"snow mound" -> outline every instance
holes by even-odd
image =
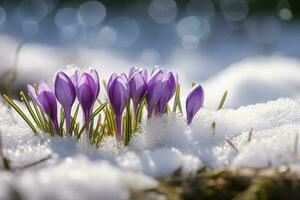
[[[157,178],[167,176],[180,169],[185,173],[194,173],[201,167],[206,166],[215,168],[219,167],[236,168],[243,167],[260,168],[285,165],[290,166],[296,171],[300,171],[300,146],[298,148],[300,127],[300,101],[286,98],[281,98],[274,101],[241,107],[237,109],[223,109],[218,111],[202,108],[190,126],[186,125],[185,116],[172,113],[146,120],[141,125],[141,133],[135,133],[128,147],[124,147],[111,137],[104,138],[99,149],[88,148],[72,138],[49,137],[44,135],[34,136],[23,121],[4,105],[0,105],[0,130],[2,135],[4,155],[8,157],[14,167],[21,167],[40,160],[50,155],[52,156],[44,162],[17,173],[9,173],[0,170],[0,184],[4,186],[0,190],[0,200],[17,191],[24,199],[87,199],[128,199],[131,190],[155,187],[157,183],[152,177]],[[212,129],[212,122],[216,122],[216,129]]]
[[[128,199],[130,190],[135,189],[152,188],[157,186],[156,181],[141,174],[123,171],[117,168],[105,161],[99,161],[93,162],[81,156],[78,157],[65,159],[63,162],[53,167],[47,167],[38,171],[29,171],[15,178],[14,183],[19,190],[22,196],[28,199],[36,200],[43,199],[71,199],[75,200],[86,199],[104,199],[102,200]]]
[[[286,97],[299,98],[300,82],[300,67],[299,69],[300,62],[299,60],[280,56],[272,56],[268,57],[261,57],[245,59],[239,63],[236,63],[208,79],[204,84],[204,88],[206,93],[205,106],[216,109],[220,99],[225,90],[229,90],[229,94],[224,107],[231,108],[237,108],[241,106],[265,102],[269,100],[275,100],[281,97]]]

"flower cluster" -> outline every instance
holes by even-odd
[[[168,104],[174,96],[173,113],[178,110],[182,113],[180,97],[180,86],[177,75],[170,71],[165,71],[156,67],[152,71],[149,75],[146,69],[132,67],[127,76],[125,73],[119,74],[113,73],[107,83],[103,83],[107,91],[108,103],[106,100],[102,102],[98,98],[100,91],[100,85],[98,73],[94,68],[88,72],[77,70],[70,77],[62,71],[58,72],[55,77],[54,88],[54,92],[43,80],[36,85],[28,85],[27,88],[29,96],[32,101],[29,101],[25,94],[21,91],[21,96],[26,106],[38,129],[56,135],[65,136],[77,136],[78,140],[84,132],[84,140],[96,144],[106,135],[115,135],[118,141],[124,141],[125,145],[130,141],[131,134],[138,131],[138,124],[142,122],[144,110],[147,110],[147,117],[160,116],[171,111]],[[195,115],[203,105],[204,97],[204,91],[200,84],[193,86],[186,99],[186,118],[187,124],[191,123]],[[38,132],[33,123],[9,97],[3,96],[7,101],[24,119],[35,132]],[[83,124],[80,124],[77,119],[79,104],[81,108],[83,117]],[[58,118],[58,108],[57,101],[61,105],[60,120]],[[77,98],[78,104],[74,112],[72,108]],[[98,108],[94,110],[95,104],[100,104]],[[65,123],[65,129],[63,128]]]

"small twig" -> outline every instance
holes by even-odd
[[[17,76],[18,63],[20,55],[21,50],[24,44],[25,43],[20,43],[22,44],[19,44],[16,50],[13,64],[11,68],[7,72],[0,76],[0,85],[2,86],[0,89],[0,93],[6,94],[9,96],[13,95],[12,94]]]
[[[248,134],[248,141],[249,143],[252,139],[253,133],[253,128],[251,128]]]
[[[51,158],[52,158],[52,154],[51,154],[46,157],[34,162],[28,164],[23,166],[19,167],[12,168],[10,164],[10,160],[5,157],[3,151],[2,138],[1,131],[0,133],[0,159],[2,160],[3,164],[5,170],[15,172],[13,171],[23,170],[34,166],[46,161]]]
[[[14,168],[13,171],[24,170],[26,169],[34,166],[44,162],[52,158],[52,154],[51,154],[46,157],[41,159],[28,164],[23,166]]]
[[[235,145],[233,143],[230,139],[226,139],[226,142],[238,153],[239,152]]]
[[[215,135],[216,126],[216,122],[214,120],[212,124],[213,135]]]

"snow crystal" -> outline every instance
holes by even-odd
[[[71,199],[75,200],[86,199],[101,199],[105,200],[124,199],[128,199],[130,190],[134,189],[149,188],[156,187],[156,181],[141,174],[134,173],[121,170],[104,161],[98,161],[94,162],[90,161],[84,157],[75,157],[74,159],[68,158],[58,165],[53,167],[48,167],[36,172],[29,171],[17,177],[14,181],[16,187],[23,197],[34,200],[45,199]]]
[[[183,173],[190,173],[194,172],[202,166],[201,161],[196,157],[192,155],[183,153],[179,150],[175,148],[162,148],[160,149],[155,149],[151,151],[148,150],[137,153],[131,151],[121,156],[117,156],[118,163],[122,168],[129,169],[135,171],[140,171],[147,175],[155,177],[161,177],[169,175],[179,169],[181,169]]]
[[[218,111],[202,108],[190,126],[186,125],[185,116],[178,114],[171,113],[144,121],[141,126],[141,133],[134,133],[129,146],[124,147],[111,137],[106,138],[100,143],[100,149],[88,148],[73,138],[52,137],[43,135],[35,136],[21,119],[4,105],[0,105],[0,130],[2,134],[4,155],[11,161],[13,167],[21,167],[37,161],[51,155],[50,159],[31,168],[14,173],[0,172],[0,185],[6,185],[0,188],[0,200],[16,192],[25,198],[36,199],[82,199],[86,198],[93,199],[128,199],[131,190],[155,187],[157,183],[152,177],[157,178],[169,175],[180,169],[184,173],[194,173],[203,166],[237,168],[242,167],[263,168],[269,166],[277,166],[286,165],[299,172],[300,146],[298,148],[300,127],[300,101],[286,98],[282,98],[275,101],[241,107],[237,109],[223,109]],[[216,122],[216,129],[212,129],[212,122]]]

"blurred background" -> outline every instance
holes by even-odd
[[[108,79],[110,72],[127,72],[129,68],[133,66],[151,68],[156,65],[177,72],[184,87],[184,92],[188,89],[191,81],[199,82],[204,85],[206,92],[205,106],[214,108],[225,90],[229,90],[229,99],[226,107],[235,107],[275,99],[283,96],[299,98],[300,84],[300,63],[298,59],[300,55],[300,1],[294,0],[183,0],[91,0],[0,0],[0,87],[2,93],[11,93],[14,97],[25,85],[42,79],[51,81],[54,73],[60,69],[66,69],[67,66],[84,68],[95,67],[100,70],[100,76],[104,79]]]

